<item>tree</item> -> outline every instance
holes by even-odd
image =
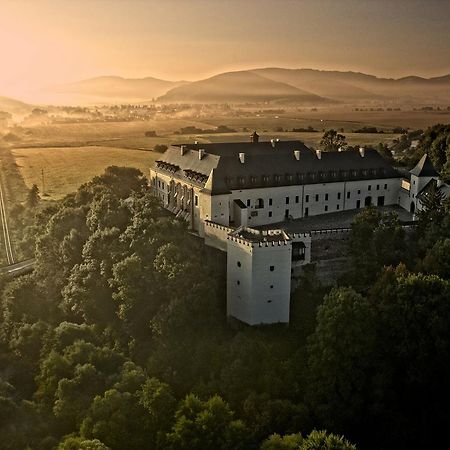
[[[261,445],[260,450],[296,450],[300,449],[303,439],[300,433],[287,435],[283,436],[275,433],[268,437]]]
[[[373,356],[375,342],[374,313],[370,303],[363,297],[350,288],[337,288],[327,295],[318,310],[316,330],[309,340],[308,351],[309,384],[307,394],[307,399],[313,411],[320,418],[320,423],[333,430],[344,432],[354,429],[358,430],[370,425],[366,422],[368,412],[367,396],[371,386],[367,375],[373,368]]]
[[[372,206],[366,208],[354,217],[351,226],[351,232],[349,240],[349,252],[351,264],[351,284],[355,287],[366,289],[376,278],[383,266],[391,265],[395,266],[400,262],[406,251],[405,234],[403,230],[396,214],[392,213],[382,213]]]
[[[60,443],[57,448],[57,450],[110,450],[110,448],[105,445],[97,439],[85,439],[81,437],[69,436],[64,439]]]
[[[167,434],[167,443],[164,448],[175,450],[208,450],[212,449],[223,450],[227,450],[231,449],[238,450],[244,450],[248,448],[248,432],[243,422],[233,419],[233,413],[226,402],[218,396],[214,396],[204,402],[194,395],[190,394],[181,403],[176,413],[175,422],[172,429],[172,432]]]
[[[35,208],[39,203],[40,199],[38,186],[34,183],[33,185],[29,190],[27,197],[27,203],[28,207],[33,208]]]
[[[306,438],[302,438],[301,433],[282,436],[278,434],[274,434],[264,441],[260,448],[263,450],[356,450],[356,446],[352,444],[343,437],[333,434],[329,434],[325,431],[321,431],[313,430]]]
[[[80,433],[83,438],[87,439],[98,439],[115,450],[139,450],[145,448],[150,443],[151,436],[148,421],[144,409],[139,405],[138,400],[134,394],[129,392],[121,392],[115,389],[111,389],[106,391],[103,395],[96,396],[80,427]]]
[[[303,441],[300,446],[300,450],[356,450],[356,446],[352,444],[348,441],[342,436],[338,436],[334,434],[329,434],[325,431],[321,431],[313,430]]]
[[[344,135],[338,134],[336,130],[330,129],[325,132],[320,142],[320,146],[326,151],[337,151],[340,147],[344,149],[347,145]]]

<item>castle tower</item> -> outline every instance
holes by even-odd
[[[426,185],[433,179],[437,179],[439,176],[427,154],[424,154],[423,156],[414,168],[410,172],[411,176],[410,187],[410,204],[409,208],[410,212],[414,213],[420,205],[418,201],[417,197]]]

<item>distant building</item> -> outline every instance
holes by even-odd
[[[251,135],[251,142],[171,145],[150,170],[151,186],[166,208],[189,223],[192,230],[205,239],[205,243],[227,252],[227,314],[249,324],[289,322],[291,279],[303,266],[311,261],[311,233],[291,231],[283,224],[313,216],[359,209],[369,205],[381,206],[398,205],[412,213],[421,209],[420,193],[431,180],[438,180],[438,175],[426,154],[407,177],[401,176],[376,150],[366,149],[332,152],[313,151],[299,141],[278,141],[260,142],[256,132]]]

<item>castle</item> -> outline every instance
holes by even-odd
[[[401,174],[373,149],[363,149],[328,152],[314,151],[306,147],[302,142],[273,140],[261,143],[255,131],[249,142],[171,145],[150,170],[150,182],[154,194],[160,198],[164,206],[179,217],[189,222],[191,230],[204,239],[206,244],[227,252],[227,314],[250,325],[289,322],[290,295],[293,285],[292,280],[311,259],[312,232],[302,229],[302,222],[314,216],[335,218],[346,211],[357,210],[367,205],[400,207],[412,215],[423,207],[421,201],[431,183],[438,183],[447,195],[448,186],[443,184],[426,154],[408,174]]]

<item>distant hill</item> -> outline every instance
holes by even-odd
[[[7,97],[0,96],[0,111],[5,111],[10,113],[14,115],[21,115],[29,113],[33,108],[33,106],[15,99]]]
[[[227,102],[234,103],[257,102],[294,102],[304,104],[314,104],[330,102],[331,101],[320,96],[281,81],[275,80],[261,75],[252,71],[240,71],[220,74],[203,80],[193,82],[171,89],[164,95],[158,98],[158,102],[174,103],[181,102],[198,103],[220,103]]]
[[[219,74],[209,78],[191,82],[181,81],[170,81],[149,77],[138,79],[124,78],[116,76],[103,76],[45,89],[40,92],[34,92],[33,102],[41,104],[58,104],[87,105],[107,103],[145,103],[156,99],[162,103],[244,103],[267,102],[274,104],[292,103],[302,106],[315,106],[335,104],[369,104],[373,102],[398,105],[450,105],[450,74],[432,78],[410,76],[397,79],[378,77],[358,72],[332,71],[309,69],[261,68]],[[23,103],[9,99],[8,108],[28,112],[31,107]]]
[[[251,71],[273,80],[283,82],[299,88],[307,90],[320,96],[324,96],[342,101],[363,101],[381,99],[412,103],[417,102],[426,102],[435,103],[450,102],[450,75],[428,79],[420,77],[413,76],[396,79],[381,78],[356,72],[327,71],[308,69],[263,68]]]
[[[73,94],[79,96],[109,99],[122,99],[132,101],[141,101],[150,100],[164,94],[170,89],[184,83],[183,81],[175,82],[149,77],[138,79],[125,78],[114,76],[102,76],[59,86],[54,89],[54,92],[61,94]]]

